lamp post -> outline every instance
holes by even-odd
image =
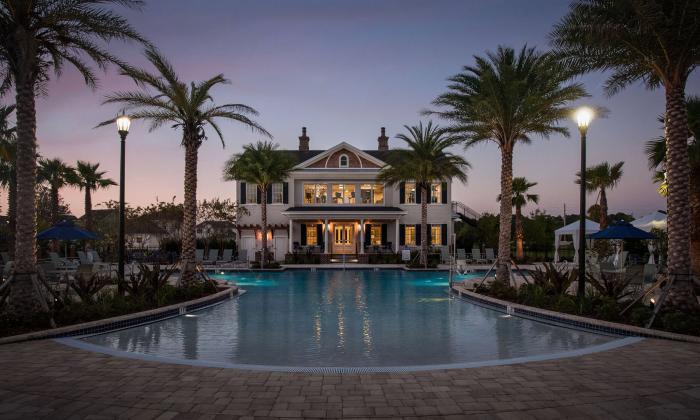
[[[578,296],[581,300],[585,295],[585,258],[586,240],[585,236],[586,210],[586,137],[588,127],[593,117],[593,112],[590,108],[582,107],[576,111],[575,117],[580,133],[581,143],[580,196],[579,246],[578,255],[578,269],[579,273],[578,286]]]
[[[121,291],[124,280],[125,246],[125,141],[129,131],[130,125],[130,120],[128,116],[122,115],[116,119],[116,122],[121,141],[120,142],[121,149],[120,160],[120,175],[119,216],[119,231],[118,254],[118,286]]]

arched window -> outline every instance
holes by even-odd
[[[344,154],[339,157],[339,167],[344,168],[348,167],[349,165],[349,160],[347,155]]]

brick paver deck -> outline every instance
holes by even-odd
[[[470,415],[476,418],[626,418],[700,418],[700,345],[648,339],[626,347],[580,357],[505,366],[409,373],[388,373],[331,375],[260,372],[186,366],[119,358],[77,349],[51,341],[40,341],[0,346],[0,418],[148,418],[169,419],[222,418],[329,418],[350,417],[463,418]]]

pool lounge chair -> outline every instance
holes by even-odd
[[[233,259],[233,250],[231,249],[224,249],[222,255],[222,256],[219,261],[219,262],[224,263],[230,263]]]
[[[204,259],[204,249],[196,249],[195,253],[196,257],[195,256],[196,262],[197,263],[202,263]]]
[[[467,259],[466,250],[464,249],[457,249],[457,260],[460,261],[466,261]]]
[[[247,264],[248,262],[248,255],[247,250],[243,249],[239,249],[238,254],[234,260],[233,261],[234,268],[237,263],[243,263]]]
[[[450,261],[450,256],[447,247],[443,246],[440,248],[441,261],[444,263],[449,263]]]
[[[492,248],[486,248],[485,251],[485,258],[489,264],[495,261],[496,259],[494,253],[494,249]]]
[[[219,253],[218,249],[210,249],[209,251],[208,258],[202,262],[205,264],[210,265],[216,264],[218,261],[218,253]]]
[[[487,260],[483,258],[481,252],[479,248],[474,248],[472,249],[471,258],[472,262],[477,263],[485,263],[488,261]]]

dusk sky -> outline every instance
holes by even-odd
[[[362,149],[374,149],[381,125],[391,137],[402,131],[404,125],[428,119],[419,113],[446,87],[446,78],[460,71],[462,65],[473,64],[473,57],[503,45],[519,48],[526,43],[546,50],[548,32],[569,7],[566,0],[412,1],[234,1],[148,0],[143,12],[126,12],[132,23],[168,57],[184,80],[201,80],[222,72],[233,83],[213,91],[216,103],[244,103],[259,110],[258,122],[271,132],[282,148],[296,148],[302,125],[307,127],[312,149],[326,149],[344,140]],[[593,73],[581,79],[593,97],[581,103],[606,106],[611,112],[607,119],[594,121],[589,131],[588,163],[625,161],[623,180],[609,196],[610,211],[631,212],[637,216],[666,206],[656,193],[643,151],[645,141],[662,133],[657,117],[663,112],[663,91],[647,91],[639,84],[609,99],[602,94],[605,74]],[[133,88],[132,82],[111,72],[103,75],[97,92],[86,88],[77,72],[70,70],[50,84],[47,97],[38,99],[38,140],[43,157],[59,157],[73,165],[77,159],[99,162],[115,181],[119,176],[119,143],[115,127],[92,129],[97,123],[115,115],[119,107],[100,105],[105,95],[115,89]],[[180,145],[180,133],[167,126],[149,134],[146,124],[136,121],[127,140],[127,202],[142,206],[158,199],[182,201],[184,152]],[[558,136],[515,147],[514,174],[540,183],[534,190],[541,197],[540,208],[555,214],[578,212],[578,187],[572,182],[579,167],[579,135],[572,122],[565,122],[573,131],[570,139]],[[213,132],[200,150],[198,198],[236,198],[233,185],[222,181],[221,170],[226,158],[260,137],[232,123],[223,123],[226,145],[223,149]],[[472,165],[467,185],[458,185],[452,197],[480,211],[497,212],[500,159],[497,145],[489,143],[466,150],[458,149]],[[133,64],[145,64],[139,46],[114,44],[111,51]],[[77,216],[83,215],[82,192],[68,187],[60,192]],[[93,203],[118,198],[118,187],[96,193]],[[687,94],[700,94],[700,77],[694,73],[687,87]],[[392,138],[390,147],[399,147],[401,142]]]

